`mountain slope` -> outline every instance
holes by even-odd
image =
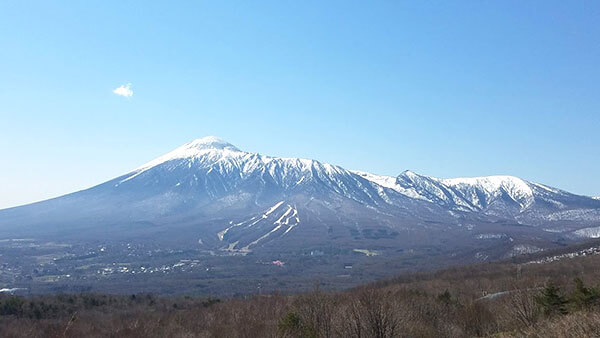
[[[491,231],[503,235],[484,238],[536,239],[545,243],[574,236],[574,230],[600,225],[600,200],[574,194],[509,176],[445,179],[427,177],[407,170],[396,177],[382,176],[351,170],[309,159],[271,157],[243,151],[221,139],[206,137],[186,144],[124,175],[89,189],[46,201],[0,211],[0,229],[8,236],[58,236],[85,239],[106,237],[145,238],[192,243],[206,249],[243,253],[259,250],[286,251],[333,245],[349,249],[364,246],[393,251],[401,248],[433,246],[452,250],[457,245],[467,246],[480,243],[477,236]]]

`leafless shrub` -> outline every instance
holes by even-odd
[[[512,315],[513,317],[521,327],[530,327],[536,322],[539,316],[539,309],[535,302],[530,290],[513,290],[506,297],[508,306],[508,310]]]
[[[578,313],[544,320],[529,328],[524,334],[525,337],[540,338],[552,337],[561,338],[577,338],[600,337],[600,313],[584,312],[580,312]]]
[[[465,308],[460,312],[459,317],[464,326],[465,332],[471,336],[485,336],[496,331],[497,325],[495,316],[489,308],[488,304],[485,302],[474,302],[464,307]]]
[[[328,337],[333,337],[333,326],[332,320],[334,313],[335,305],[335,298],[331,295],[321,292],[317,287],[314,291],[308,294],[298,296],[293,305],[302,320],[303,334],[309,336],[330,338]]]
[[[384,291],[371,288],[367,288],[358,292],[351,304],[352,317],[354,318],[354,331],[362,336],[363,331],[365,337],[375,337],[380,338],[393,337],[399,334],[399,309],[395,300],[389,292]]]

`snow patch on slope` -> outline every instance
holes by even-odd
[[[600,226],[596,227],[593,227],[585,228],[574,231],[574,234],[580,237],[589,238],[600,238]]]
[[[233,223],[233,221],[230,221],[230,226],[227,228],[217,233],[217,237],[218,237],[220,241],[223,241],[224,237],[231,229],[242,226],[252,227],[254,225],[258,223],[263,219],[268,219],[269,215],[279,208],[285,201],[280,201],[272,207],[265,212],[262,216],[255,216],[247,220],[237,223]]]
[[[259,229],[270,228],[270,230],[263,234],[240,249],[234,248],[239,244],[239,240],[228,244],[224,251],[238,251],[244,253],[250,252],[251,247],[256,245],[265,240],[278,231],[280,236],[284,236],[296,227],[300,222],[298,211],[296,207],[289,204],[284,204],[284,201],[280,201],[268,209],[263,213],[254,216],[248,219],[235,223],[232,221],[229,222],[229,226],[217,234],[219,241],[224,242],[228,242],[225,236],[236,228],[245,229],[256,226]],[[262,232],[264,230],[257,230]]]
[[[513,246],[511,250],[505,255],[508,257],[513,257],[521,255],[534,253],[539,252],[544,250],[536,246],[529,244],[518,244],[514,246]]]
[[[483,233],[485,234],[480,234],[475,237],[478,239],[486,240],[489,239],[501,239],[509,237],[506,234],[502,233]]]
[[[286,234],[293,229],[296,225],[300,223],[300,220],[298,216],[298,212],[296,208],[288,204],[287,207],[288,209],[273,223],[274,227],[268,232],[257,239],[251,242],[240,250],[246,252],[250,251],[250,247],[255,245],[267,238],[272,234],[276,232],[286,226],[287,228],[282,235]]]

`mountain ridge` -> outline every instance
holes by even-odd
[[[343,168],[339,166],[312,159],[291,157],[276,157],[243,151],[232,144],[216,136],[209,136],[196,139],[181,146],[166,154],[146,163],[132,171],[138,174],[155,166],[171,160],[190,158],[194,158],[209,154],[215,151],[225,151],[230,156],[237,154],[238,157],[255,156],[270,160],[295,161],[303,163],[317,162],[329,166],[337,168]],[[497,175],[466,177],[446,178],[440,178],[422,175],[410,170],[405,170],[396,177],[392,176],[380,175],[360,170],[351,170],[343,169],[351,173],[355,173],[364,177],[374,183],[386,188],[398,189],[390,180],[396,180],[400,177],[422,177],[437,181],[443,184],[452,186],[463,185],[483,185],[482,182],[487,183],[488,187],[492,185],[497,186],[492,190],[498,190],[503,183],[509,182],[515,185],[520,185],[521,189],[530,190],[523,184],[532,184],[550,191],[557,192],[567,192],[564,190],[552,187],[542,184],[524,180],[516,176],[506,175]],[[589,197],[595,199],[600,198],[582,195],[578,195],[584,197]],[[529,191],[528,195],[532,195]]]
[[[558,240],[573,240],[585,233],[577,230],[600,225],[600,200],[573,194],[541,184],[529,182],[514,176],[495,176],[445,179],[425,176],[406,169],[396,177],[377,175],[310,159],[271,156],[243,151],[226,141],[212,136],[191,141],[121,176],[85,190],[24,206],[0,210],[0,228],[15,234],[38,235],[45,232],[70,237],[114,236],[118,233],[134,238],[162,233],[165,239],[195,243],[205,249],[245,253],[255,250],[302,250],[302,243],[316,247],[334,244],[347,248],[369,244],[384,251],[426,245],[430,242],[455,240],[468,242],[478,238],[525,238],[530,242],[539,237],[546,243]],[[195,239],[187,238],[186,233],[196,233]],[[473,232],[483,233],[482,237],[474,236]]]

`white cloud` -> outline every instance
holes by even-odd
[[[131,83],[129,83],[125,85],[122,85],[114,90],[113,91],[114,94],[128,98],[133,96],[133,92],[131,89]]]

